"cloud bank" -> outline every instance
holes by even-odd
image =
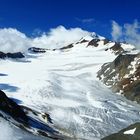
[[[16,29],[10,28],[8,28],[0,29],[0,51],[7,53],[8,52],[16,52],[20,51],[22,52],[26,51],[29,47],[33,47],[50,48],[59,48],[74,42],[78,40],[87,35],[92,34],[89,32],[85,31],[80,28],[74,28],[66,29],[66,28],[62,26],[58,26],[57,28],[51,29],[48,33],[44,33],[40,36],[39,37],[31,38],[27,37],[24,33],[22,33]]]
[[[139,50],[140,48],[140,22],[138,20],[134,20],[134,22],[132,23],[125,23],[124,25],[120,26],[117,22],[113,21],[112,22],[112,34],[111,32],[112,38],[116,41],[125,41],[131,44],[134,44]]]
[[[71,43],[75,42],[79,40],[83,37],[91,34],[92,33],[87,31],[80,29],[82,28],[73,28],[67,29],[63,26],[59,26],[56,28],[50,29],[50,31],[46,33],[40,33],[40,30],[36,30],[35,33],[37,33],[39,36],[32,38],[27,37],[24,33],[22,33],[16,29],[12,28],[6,28],[0,29],[0,51],[7,53],[8,52],[19,52],[17,51],[23,52],[28,51],[26,50],[30,47],[33,47],[50,48],[50,49],[63,47]],[[136,19],[132,24],[128,23],[126,23],[123,25],[122,26],[117,23],[116,21],[112,21],[112,33],[111,33],[113,40],[118,41],[125,41],[129,43],[133,44],[139,48],[140,48],[140,24]]]
[[[8,52],[14,52],[23,51],[28,50],[26,49],[30,46],[30,42],[31,43],[29,38],[26,37],[26,35],[20,32],[16,29],[10,28],[3,28],[5,29],[0,29],[0,51],[7,53]]]
[[[76,28],[66,29],[66,28],[62,26],[58,26],[57,28],[52,29],[47,33],[45,33],[41,36],[33,39],[32,45],[33,44],[35,46],[49,48],[59,48],[65,46],[78,40],[87,35],[92,34],[88,32],[83,30],[80,28]]]

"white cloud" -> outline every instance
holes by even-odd
[[[128,42],[133,44],[140,48],[140,23],[136,20],[131,24],[126,23],[128,24],[124,24],[124,31],[125,29],[124,35],[124,39]]]
[[[85,31],[80,28],[74,28],[66,29],[66,28],[62,26],[58,26],[57,28],[52,29],[46,34],[44,34],[40,37],[34,38],[33,41],[33,45],[38,47],[51,48],[59,48],[65,46],[78,40],[87,35],[92,34],[89,32]]]
[[[111,33],[113,40],[117,41],[119,38],[120,40],[120,38],[122,35],[122,28],[117,22],[113,21],[112,22],[112,33]]]
[[[54,48],[58,48],[63,47],[69,44],[77,41],[83,37],[91,34],[90,32],[83,30],[80,28],[74,28],[66,29],[66,28],[62,26],[58,26],[57,28],[49,29],[51,30],[47,33],[43,33],[41,36],[32,38],[27,37],[24,33],[22,33],[16,29],[10,28],[6,28],[0,29],[0,51],[7,53],[8,52],[15,52],[22,51],[20,52],[26,51],[29,47],[33,47],[49,48],[53,49]],[[136,20],[131,24],[125,24],[122,26],[120,26],[117,22],[113,21],[112,24],[112,35],[113,39],[117,41],[119,40],[123,40],[123,39],[127,42],[133,44],[137,46],[140,46],[140,23]]]
[[[117,22],[113,21],[112,24],[112,34],[111,32],[112,38],[116,41],[122,41],[122,40],[127,42],[128,43],[135,45],[139,50],[140,46],[140,22],[137,21],[139,20],[134,20],[134,22],[132,23],[126,23],[122,26],[120,26]]]
[[[89,32],[85,31],[80,28],[74,28],[66,29],[66,28],[62,26],[58,26],[57,28],[52,29],[47,33],[42,33],[42,35],[38,37],[32,38],[27,37],[24,33],[19,32],[17,29],[9,28],[0,29],[0,51],[7,53],[8,52],[15,52],[22,51],[20,52],[26,51],[29,47],[33,47],[50,48],[55,48],[62,47],[69,44],[74,42],[82,38],[82,37],[90,34]]]
[[[15,29],[11,28],[3,28],[5,29],[0,29],[0,51],[7,53],[8,52],[12,52],[25,51],[30,45],[30,41],[26,36],[26,35],[20,32]]]

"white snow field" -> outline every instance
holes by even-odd
[[[133,102],[129,101],[123,97],[114,93],[100,82],[96,77],[96,73],[100,68],[102,64],[106,62],[110,62],[114,60],[116,56],[109,51],[104,51],[103,47],[95,48],[90,47],[86,48],[81,46],[81,47],[77,45],[68,51],[48,51],[43,54],[28,54],[26,58],[21,61],[12,60],[10,59],[4,60],[0,60],[0,89],[4,91],[9,97],[14,99],[17,103],[34,109],[40,112],[45,112],[49,113],[52,119],[55,128],[64,135],[69,137],[69,139],[77,140],[98,140],[105,136],[118,131],[123,128],[135,122],[140,121],[140,106]],[[15,135],[14,131],[10,131],[10,135]],[[21,135],[19,139],[24,139],[25,135]]]
[[[128,134],[133,135],[135,133],[136,129],[136,128],[129,130],[124,132],[124,134],[127,134],[130,135]]]

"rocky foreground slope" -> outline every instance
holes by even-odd
[[[1,117],[11,123],[13,126],[28,132],[33,133],[36,135],[44,136],[48,138],[57,139],[61,139],[58,133],[51,127],[52,121],[50,117],[47,113],[42,114],[37,111],[33,110],[30,108],[24,106],[20,106],[15,102],[12,99],[8,98],[4,92],[0,90],[0,117]],[[43,120],[47,122],[47,124],[43,122]],[[5,139],[7,139],[6,137]],[[31,140],[31,137],[30,138]]]

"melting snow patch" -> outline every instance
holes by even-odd
[[[135,133],[136,129],[136,128],[129,130],[124,132],[124,134],[128,134],[133,135]]]

